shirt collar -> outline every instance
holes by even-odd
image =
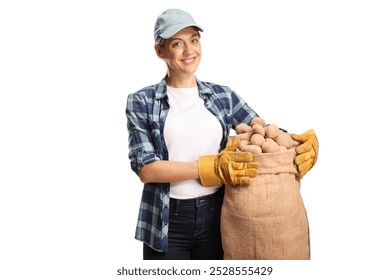
[[[156,91],[156,99],[162,99],[166,97],[167,95],[167,87],[166,82],[167,76],[165,76],[158,85]],[[205,83],[201,81],[196,77],[195,76],[199,92],[201,96],[208,95],[212,94],[212,92],[208,85]]]
[[[200,95],[202,96],[207,95],[211,95],[212,93],[212,92],[209,86],[205,83],[201,81],[196,78],[197,83]]]
[[[156,91],[156,99],[162,99],[166,97],[167,95],[167,91],[166,80],[167,76],[165,76],[158,85]]]

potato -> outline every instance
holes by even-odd
[[[264,127],[266,126],[266,125],[265,121],[261,118],[259,117],[255,117],[255,119],[254,117],[250,123],[251,127],[252,126],[256,124],[259,124]]]
[[[256,145],[260,147],[262,146],[262,145],[265,141],[265,140],[264,136],[263,136],[259,134],[253,134],[250,139],[250,143],[254,145]]]
[[[286,133],[282,133],[275,137],[275,142],[279,144],[281,146],[283,146],[287,148],[290,148],[294,146],[294,141],[291,137],[290,134]]]
[[[284,151],[288,149],[284,146],[279,146],[279,151]]]
[[[247,140],[240,140],[240,142],[238,148],[240,150],[241,150],[246,146],[250,144],[251,143]]]
[[[252,127],[244,123],[241,123],[237,125],[235,129],[236,133],[238,134],[250,132],[252,131]]]
[[[247,140],[249,141],[252,135],[252,132],[248,132],[244,133],[238,134],[235,136],[241,140]]]
[[[282,132],[276,124],[270,124],[269,126],[265,127],[265,133],[266,137],[270,138],[274,138],[280,134],[282,133]]]
[[[280,151],[284,151],[298,146],[300,143],[292,139],[290,134],[279,129],[279,127],[275,124],[271,124],[265,127],[265,122],[261,117],[256,117],[251,121],[250,126],[244,123],[241,123],[236,126],[236,137],[240,139],[240,143],[237,150],[244,152],[251,152],[252,154],[271,153],[276,153]]]
[[[252,133],[255,134],[259,134],[263,136],[265,136],[265,129],[262,125],[258,124],[254,124],[252,127]]]
[[[247,145],[246,147],[245,145],[241,151],[244,152],[249,152],[253,154],[261,154],[262,152],[262,148],[258,147],[260,146],[254,145]]]
[[[262,146],[262,148],[263,152],[267,153],[271,153],[278,152],[279,150],[279,146],[276,142],[266,141]]]

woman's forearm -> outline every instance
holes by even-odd
[[[178,162],[172,161],[160,160],[148,164],[142,167],[139,171],[139,176],[142,182],[145,183],[179,182],[199,178],[197,162]]]

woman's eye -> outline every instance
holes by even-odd
[[[182,43],[180,42],[174,42],[173,45],[173,47],[178,47],[182,45]]]

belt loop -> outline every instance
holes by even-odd
[[[211,199],[211,211],[214,211],[215,205],[215,194],[212,194]]]
[[[180,201],[181,200],[177,199],[175,201],[175,208],[174,215],[177,216],[179,212]]]

